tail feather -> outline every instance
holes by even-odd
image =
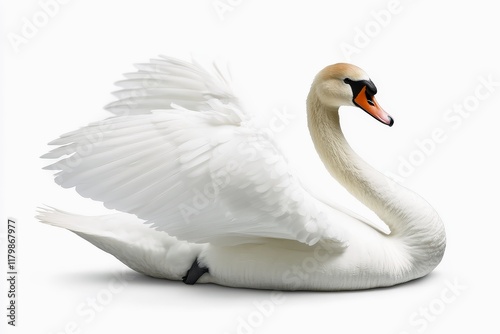
[[[120,231],[115,224],[119,221],[126,221],[126,219],[130,219],[130,215],[115,214],[100,216],[86,216],[74,214],[51,207],[44,208],[38,208],[38,213],[36,217],[40,222],[57,227],[64,228],[76,233],[80,233],[97,236],[106,237],[117,237]]]
[[[86,216],[74,214],[53,208],[38,208],[37,219],[43,223],[54,226],[64,228],[73,232],[102,250],[111,254],[133,270],[153,277],[180,280],[201,251],[204,246],[180,241],[163,232],[157,231],[144,224],[142,220],[132,215],[121,213],[99,216]]]

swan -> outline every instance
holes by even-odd
[[[233,93],[227,75],[216,65],[207,69],[197,63],[162,56],[136,66],[137,72],[125,74],[125,79],[118,82],[117,100],[106,107],[114,116],[61,136],[48,144],[57,146],[42,157],[56,160],[44,168],[55,171],[55,182],[65,188],[75,188],[80,195],[104,203],[105,207],[119,212],[101,216],[83,216],[48,207],[39,208],[38,218],[41,222],[67,229],[114,256],[135,271],[154,277],[182,281],[187,284],[212,283],[233,287],[288,290],[355,290],[396,285],[425,276],[439,264],[444,254],[446,241],[444,226],[437,212],[420,196],[391,180],[370,166],[352,150],[342,132],[339,117],[340,106],[356,106],[383,124],[393,126],[393,118],[382,109],[375,98],[377,88],[367,74],[356,65],[341,63],[327,66],[315,76],[306,101],[308,128],[317,153],[331,175],[386,224],[378,225],[309,190],[292,171],[271,134],[258,127]]]

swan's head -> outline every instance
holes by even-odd
[[[356,106],[365,111],[379,121],[387,125],[392,126],[394,122],[391,116],[384,111],[377,102],[374,96],[377,92],[377,88],[365,72],[355,65],[343,63],[340,63],[328,66],[318,73],[313,84],[314,89],[320,101],[324,105],[333,107],[348,106]]]

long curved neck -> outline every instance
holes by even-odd
[[[312,88],[307,100],[308,123],[309,130],[317,152],[331,175],[359,200],[374,212],[388,225],[391,230],[390,238],[402,243],[408,251],[410,261],[419,275],[424,275],[432,270],[440,261],[443,255],[445,246],[445,233],[443,225],[435,210],[424,200],[418,195],[394,182],[373,168],[357,155],[347,142],[342,132],[339,120],[338,107],[328,107],[322,104]]]

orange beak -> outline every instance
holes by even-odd
[[[394,122],[393,118],[380,107],[374,96],[369,96],[366,92],[366,86],[363,87],[356,97],[352,100],[355,104],[373,117],[383,123],[389,126],[393,126]]]

